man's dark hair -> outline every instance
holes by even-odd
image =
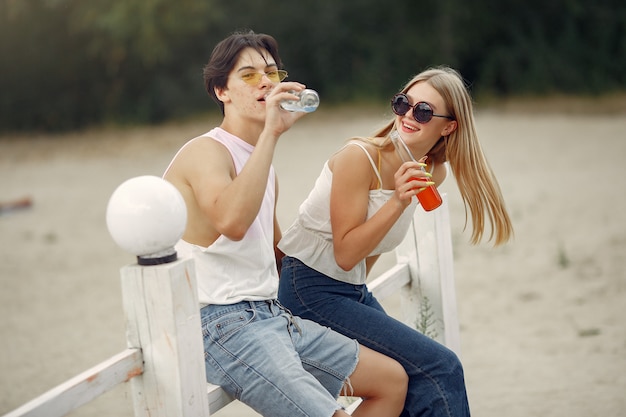
[[[218,43],[215,47],[208,62],[203,70],[203,76],[206,90],[208,93],[219,106],[224,115],[224,105],[217,97],[215,93],[215,88],[226,88],[228,77],[240,55],[241,51],[246,48],[250,47],[259,52],[266,50],[274,59],[279,69],[282,69],[282,62],[278,53],[278,45],[275,39],[271,35],[254,33],[251,29],[247,31],[238,31]]]

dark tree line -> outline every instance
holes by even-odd
[[[201,71],[215,43],[235,30],[247,28],[275,35],[281,47],[281,54],[291,79],[301,81],[317,89],[328,104],[378,100],[393,94],[410,76],[429,66],[445,64],[459,69],[477,95],[599,94],[626,89],[626,4],[621,0],[598,0],[592,3],[584,0],[442,0],[435,2],[360,0],[345,2],[330,0],[303,1],[211,0],[0,0],[0,130],[72,129],[105,122],[124,123],[156,122],[214,108],[203,89]]]

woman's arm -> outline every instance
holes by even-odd
[[[376,185],[376,178],[368,159],[361,149],[355,146],[347,146],[331,158],[330,164],[333,174],[330,201],[330,217],[333,236],[334,253],[337,264],[344,270],[350,270],[365,258],[382,240],[409,204],[411,198],[416,194],[405,184],[410,173],[404,164],[396,175],[396,191],[374,216],[367,220],[367,214],[369,199],[369,191]]]

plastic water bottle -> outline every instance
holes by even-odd
[[[304,112],[309,113],[315,111],[319,105],[320,100],[318,94],[315,90],[309,89],[305,89],[300,92],[293,92],[291,93],[299,97],[299,100],[286,100],[282,101],[280,105],[284,109],[288,111],[295,112]]]

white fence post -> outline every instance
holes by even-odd
[[[449,218],[449,208],[446,194],[442,194],[443,203],[439,208],[428,213],[417,207],[411,226],[404,240],[395,250],[397,263],[368,284],[368,287],[380,301],[399,289],[401,297],[401,320],[409,326],[416,329],[446,346],[460,356],[460,340],[453,270],[453,256]],[[345,408],[349,414],[355,411],[360,403],[360,398]]]
[[[143,373],[131,379],[135,417],[176,417],[209,416],[207,386],[203,353],[198,299],[193,264],[193,260],[180,260],[170,263],[153,266],[130,265],[122,268],[121,273],[124,308],[127,322],[127,338],[128,346],[142,349],[144,361]]]
[[[159,177],[146,175],[129,179],[116,188],[109,201],[107,208],[107,226],[113,239],[122,249],[137,256],[138,264],[121,268],[122,294],[127,327],[127,346],[142,350],[144,365],[142,374],[131,379],[135,417],[201,417],[209,414],[199,307],[193,260],[178,260],[174,246],[184,233],[187,220],[187,211],[183,197],[173,185]]]
[[[442,194],[443,205],[428,213],[420,208],[416,210],[411,228],[402,243],[396,250],[396,257],[399,264],[408,263],[412,283],[401,288],[401,297],[403,320],[406,324],[419,330],[445,345],[456,353],[460,355],[460,340],[453,267],[453,257],[449,218],[448,195]]]

